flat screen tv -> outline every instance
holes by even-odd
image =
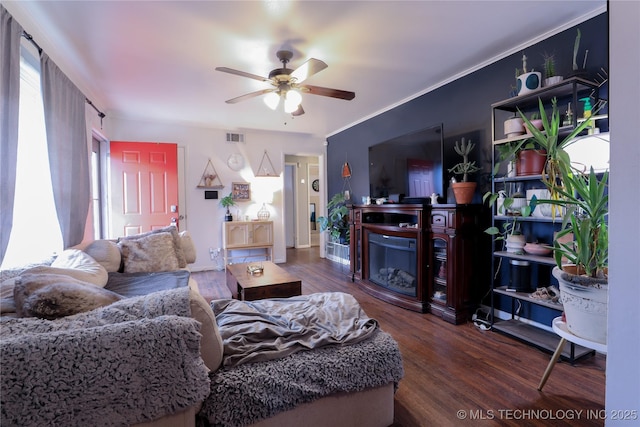
[[[369,147],[369,174],[370,194],[371,198],[387,198],[391,201],[398,203],[427,203],[432,193],[436,193],[442,196],[444,187],[443,154],[443,134],[442,123],[411,133],[396,137]]]

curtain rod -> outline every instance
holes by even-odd
[[[23,30],[22,36],[24,37],[30,42],[34,45],[40,55],[42,54],[43,50],[37,43],[33,38],[32,35]],[[85,101],[97,112],[101,120],[101,128],[102,126],[102,120],[106,115],[106,114],[99,110],[92,102],[92,101],[85,97]]]

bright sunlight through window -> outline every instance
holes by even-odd
[[[19,130],[16,188],[12,229],[8,247],[1,268],[15,267],[42,260],[63,249],[62,237],[55,210],[47,149],[43,105],[40,84],[40,61],[23,46],[21,54],[20,85]]]

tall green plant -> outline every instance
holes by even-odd
[[[563,217],[563,225],[554,242],[554,257],[558,267],[562,268],[562,258],[566,257],[569,261],[577,266],[578,271],[590,277],[606,277],[605,270],[608,264],[608,228],[607,224],[608,208],[608,171],[599,179],[592,167],[588,175],[581,173],[572,167],[562,168],[562,177],[565,187],[556,186],[556,190],[560,197],[555,199],[540,199],[535,203],[547,203],[564,207],[566,211]],[[575,240],[569,243],[559,243],[558,239],[572,232]]]
[[[475,144],[470,141],[467,143],[463,137],[460,144],[458,141],[455,142],[454,149],[456,153],[463,157],[463,161],[459,163],[447,170],[457,175],[462,175],[462,182],[468,182],[468,175],[473,174],[481,169],[477,166],[476,167],[475,161],[469,162],[469,156],[470,152],[475,148]]]
[[[329,230],[330,235],[333,241],[338,242],[342,240],[346,243],[349,243],[350,237],[350,231],[348,221],[348,217],[349,211],[346,205],[346,200],[344,193],[341,192],[334,195],[327,205],[328,215],[319,217],[318,221],[321,231]]]

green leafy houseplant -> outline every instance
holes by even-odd
[[[228,195],[221,198],[220,201],[220,205],[225,208],[226,208],[225,221],[231,221],[232,217],[229,209],[232,205],[233,206],[237,204],[233,198],[232,193],[229,193]]]
[[[328,215],[319,217],[318,221],[321,231],[328,230],[331,237],[332,241],[341,243],[348,244],[350,239],[350,232],[348,220],[349,211],[346,202],[345,194],[341,192],[334,195],[327,205]]]
[[[545,151],[547,157],[545,170],[546,174],[543,174],[542,180],[549,189],[551,193],[551,199],[559,198],[557,189],[562,189],[562,169],[565,167],[570,169],[570,160],[566,148],[575,142],[575,137],[584,131],[590,124],[589,120],[581,123],[564,137],[560,140],[560,128],[561,124],[560,115],[557,104],[557,98],[552,98],[552,110],[550,118],[546,113],[543,102],[539,98],[539,111],[543,124],[543,130],[537,129],[525,115],[518,109],[519,114],[532,137],[532,141]]]

